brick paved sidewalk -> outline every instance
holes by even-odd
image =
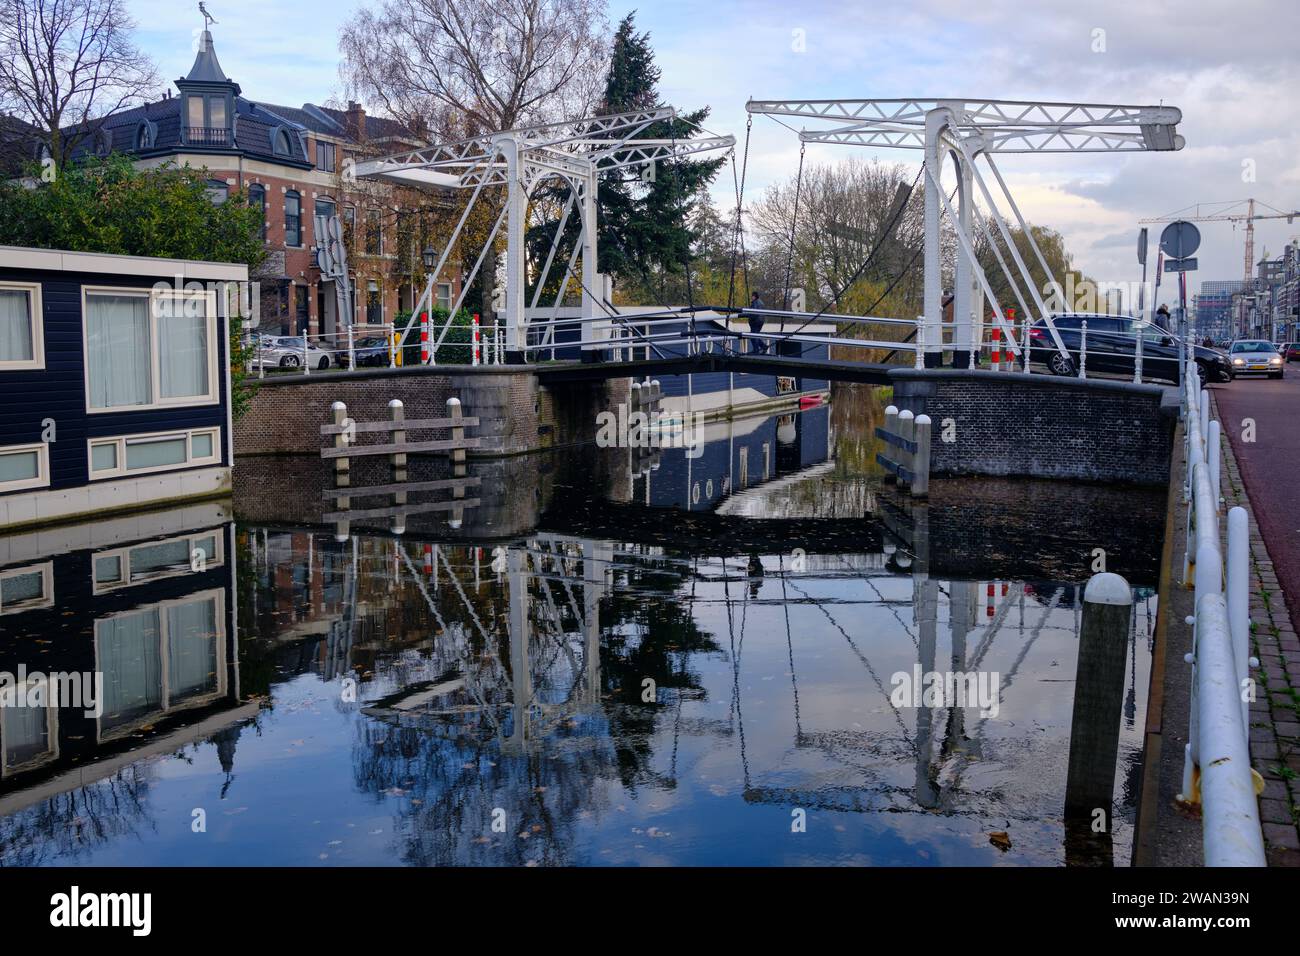
[[[1222,492],[1227,507],[1245,506],[1250,518],[1250,545],[1253,570],[1250,606],[1253,640],[1252,654],[1259,659],[1259,667],[1253,671],[1258,687],[1257,700],[1250,704],[1251,723],[1250,734],[1252,765],[1265,779],[1265,789],[1260,800],[1260,813],[1270,866],[1300,866],[1300,642],[1280,593],[1278,581],[1245,489],[1229,440],[1222,440],[1224,470]]]

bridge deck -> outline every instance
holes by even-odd
[[[686,356],[674,355],[620,362],[569,362],[540,363],[535,367],[539,382],[544,385],[572,382],[584,382],[626,377],[641,378],[650,375],[675,375],[721,371],[768,375],[805,377],[839,381],[879,384],[889,384],[889,370],[907,367],[902,365],[889,365],[825,359],[805,359],[793,356],[738,354],[716,352]]]

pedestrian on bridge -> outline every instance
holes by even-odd
[[[752,314],[748,318],[748,322],[751,333],[756,334],[761,333],[764,323],[763,316]],[[762,310],[767,308],[756,289],[752,294],[750,309],[757,310]],[[759,353],[766,353],[767,349],[766,343],[761,340],[755,340],[753,350]]]

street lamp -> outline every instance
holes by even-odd
[[[426,270],[430,270],[436,265],[436,254],[434,249],[430,246],[426,246],[422,253],[422,260]]]

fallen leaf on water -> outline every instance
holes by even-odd
[[[997,831],[989,834],[989,842],[996,847],[1005,852],[1011,848],[1011,842],[1009,835],[1006,831]]]

